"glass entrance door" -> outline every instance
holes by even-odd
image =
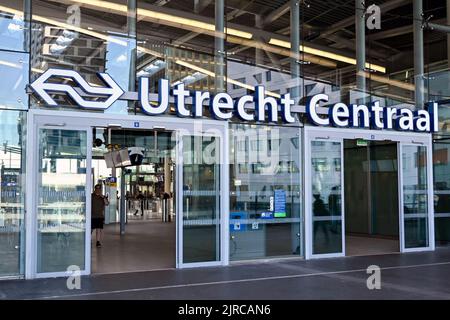
[[[306,214],[309,226],[307,228],[307,258],[341,256],[345,255],[344,226],[343,187],[343,175],[342,171],[343,155],[343,144],[342,139],[331,139],[328,137],[312,137],[306,141],[306,166],[309,166],[306,171]]]
[[[219,264],[222,260],[221,251],[221,198],[221,160],[220,137],[214,136],[179,134],[179,148],[177,180],[178,184],[178,207],[178,266],[207,265]]]
[[[392,141],[397,142],[397,167],[398,190],[392,190],[388,192],[398,192],[398,212],[401,252],[433,250],[434,244],[433,199],[431,157],[431,135],[420,133],[416,134],[401,132],[382,132],[371,130],[361,130],[307,127],[305,131],[305,212],[306,258],[345,256],[346,251],[345,240],[345,209],[343,202],[345,190],[343,182],[343,139],[351,139],[365,141]],[[347,201],[356,201],[352,194],[348,194]]]
[[[38,149],[37,170],[37,197],[35,201],[37,219],[36,226],[36,273],[45,276],[64,274],[70,269],[71,271],[78,270],[82,273],[89,273],[90,265],[90,254],[89,231],[90,221],[87,214],[90,210],[90,173],[90,149],[87,144],[91,140],[90,131],[65,128],[49,127],[39,127],[37,145]]]
[[[401,187],[400,191],[401,197],[401,226],[403,230],[401,240],[402,251],[414,251],[426,249],[430,249],[434,247],[434,241],[431,241],[430,237],[433,233],[433,219],[430,219],[430,213],[433,209],[432,190],[430,167],[429,147],[420,143],[410,144],[406,143],[402,143],[400,147],[400,153],[401,157],[400,162],[400,182]]]

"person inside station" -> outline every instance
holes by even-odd
[[[141,215],[143,218],[144,214],[144,200],[145,198],[143,193],[141,192],[143,191],[138,191],[137,195],[136,196],[136,200],[135,198],[136,203],[135,210],[136,210],[134,214],[136,216],[138,213],[140,208],[141,212]]]
[[[103,229],[105,218],[105,208],[109,203],[108,197],[102,194],[102,184],[96,184],[94,188],[94,192],[91,197],[91,227],[92,233],[95,229],[96,233],[96,247],[100,249],[103,235]]]

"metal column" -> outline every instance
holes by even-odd
[[[130,49],[130,65],[129,76],[128,91],[132,92],[136,91],[136,71],[137,49],[137,0],[128,0],[128,14],[127,18],[128,36],[130,39],[130,43],[134,44]],[[135,102],[133,101],[128,101],[128,108],[135,111]]]
[[[120,233],[121,235],[125,234],[126,213],[126,186],[125,175],[125,171],[123,168],[121,171],[121,176],[120,197],[120,204],[119,208],[120,222]]]
[[[417,108],[423,108],[424,102],[424,50],[422,21],[423,19],[423,4],[422,0],[413,0],[413,23],[414,45],[414,64],[415,100]]]
[[[216,77],[215,81],[216,85],[216,92],[223,92],[225,88],[224,87],[224,80],[225,72],[224,58],[225,54],[224,45],[225,35],[224,30],[224,0],[216,0],[215,3],[215,58],[215,73]]]
[[[355,0],[355,21],[356,43],[356,81],[357,89],[361,92],[365,92],[366,88],[365,67],[366,58],[365,37],[365,11],[363,3],[363,0]]]
[[[448,33],[447,36],[447,68],[450,69],[450,33]],[[447,0],[446,3],[446,11],[447,21],[447,25],[450,25],[450,0]]]
[[[300,19],[299,0],[291,0],[290,17],[291,33],[290,31],[291,51],[290,64],[291,78],[296,79],[295,84],[292,90],[292,98],[297,101],[297,99],[300,95],[300,56],[299,52],[300,48]]]

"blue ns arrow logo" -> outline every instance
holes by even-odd
[[[30,84],[31,88],[50,106],[56,106],[58,105],[48,93],[49,92],[61,92],[66,93],[80,106],[84,108],[95,109],[108,109],[124,92],[116,82],[106,73],[98,73],[98,75],[103,82],[110,87],[101,87],[93,86],[83,79],[81,75],[76,71],[50,68],[41,75],[40,77]],[[85,100],[72,86],[65,84],[45,82],[52,77],[59,77],[72,78],[77,83],[78,83],[81,89],[88,94],[107,97],[107,100],[101,101]]]

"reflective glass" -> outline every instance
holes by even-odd
[[[85,269],[86,196],[86,167],[87,135],[86,131],[47,129],[39,129],[39,163],[37,215],[37,273],[54,272],[65,272],[69,266],[76,265],[81,271]]]
[[[425,146],[405,145],[402,148],[402,168],[403,190],[404,229],[405,248],[427,247],[429,245],[428,222],[428,192],[427,169],[427,150]]]
[[[0,109],[21,109],[23,110],[28,108],[28,95],[25,90],[27,85],[29,82],[29,55],[25,53],[0,51],[0,73],[2,76],[0,88]]]
[[[231,146],[230,155],[230,259],[235,260],[251,259],[302,254],[301,243],[301,182],[300,143],[299,128],[289,128],[233,124],[230,129],[230,142]]]
[[[183,263],[205,262],[212,261],[220,261],[220,152],[220,146],[218,137],[194,136],[183,136],[183,174],[182,178],[183,192],[182,224],[183,232]]]
[[[434,203],[435,229],[436,245],[450,245],[450,144],[446,141],[450,141],[450,136],[443,136],[436,136],[434,140],[433,149],[433,159],[434,181]]]
[[[25,135],[26,113],[18,111],[0,110],[0,118],[2,121],[0,128],[0,239],[0,277],[3,276],[23,274],[24,270],[24,257],[25,247],[24,242],[25,236],[24,213],[25,189]]]
[[[125,92],[135,87],[134,67],[136,43],[135,35],[131,33],[130,28],[133,18],[128,12],[127,1],[123,0],[115,2],[105,1],[46,1],[38,0],[33,2],[32,20],[33,24],[31,54],[31,80],[35,79],[49,68],[54,68],[75,70],[92,86],[106,86],[97,75],[98,72],[107,72]],[[61,108],[81,110],[72,99],[63,94],[59,94],[53,97]],[[129,105],[126,101],[117,101],[104,112],[127,114]],[[59,83],[69,83],[76,87],[80,86],[71,79],[58,78],[50,80]],[[40,107],[46,104],[33,94],[32,107]],[[135,112],[132,104],[130,112]],[[85,96],[86,101],[91,99]]]
[[[29,22],[26,21],[24,11],[27,0],[9,0],[0,2],[0,49],[3,49],[13,51],[28,51],[29,43]]]
[[[321,141],[311,141],[311,162],[310,166],[311,174],[311,178],[312,198],[308,200],[311,201],[312,213],[312,228],[313,254],[318,254],[341,253],[342,249],[342,161],[342,142]]]

